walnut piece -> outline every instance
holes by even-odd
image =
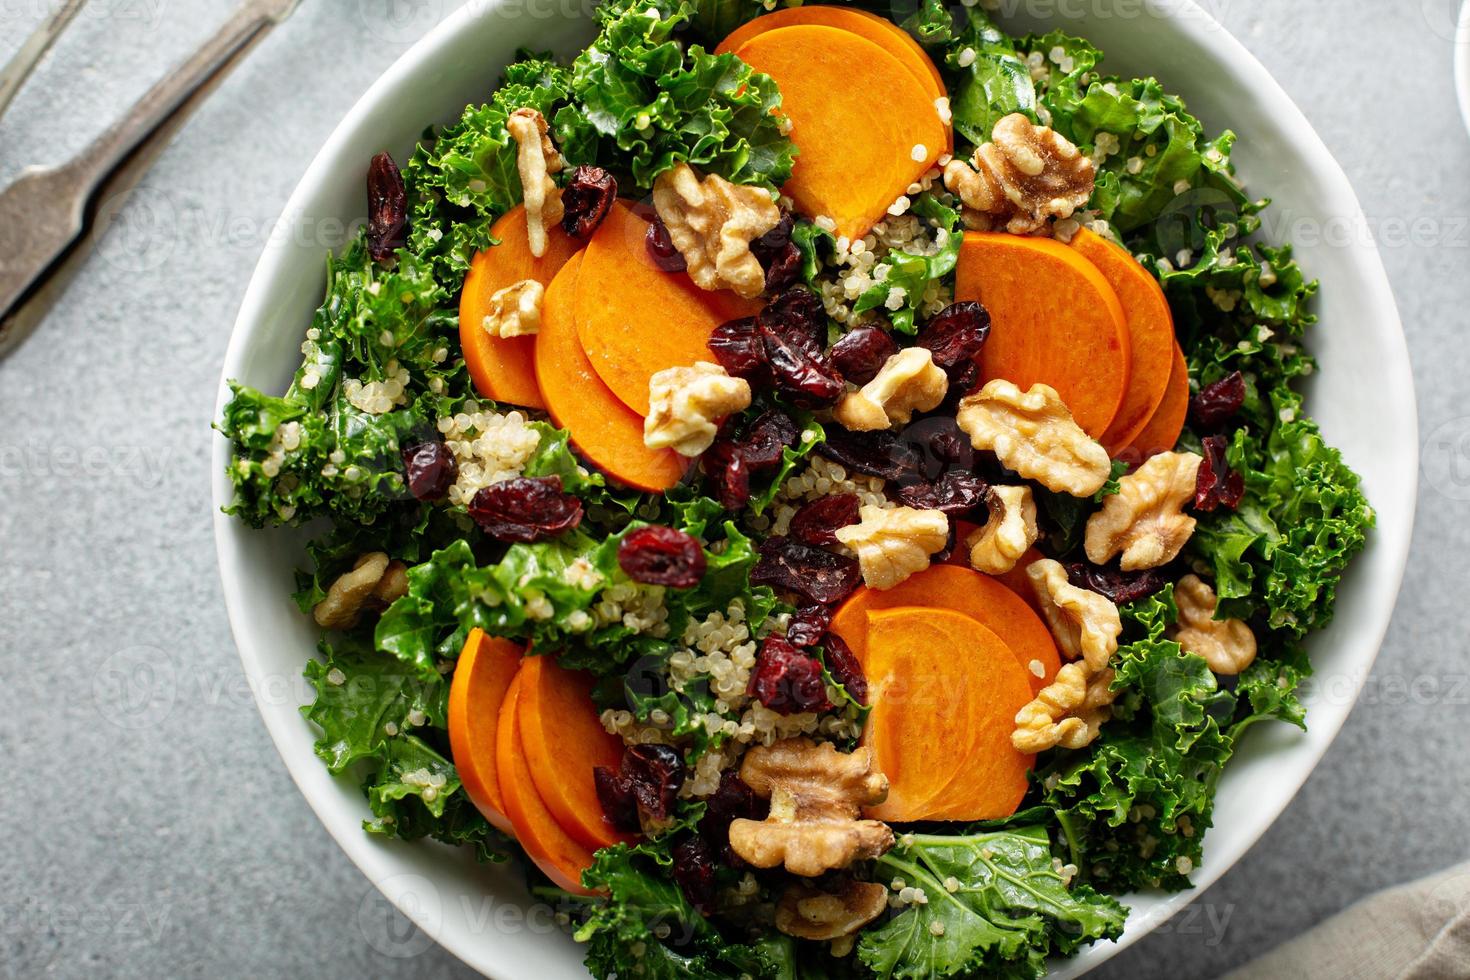
[[[687,163],[681,163],[659,175],[654,182],[653,202],[671,240],[685,260],[690,277],[700,288],[712,291],[727,288],[748,299],[758,296],[765,290],[765,271],[750,250],[750,243],[775,227],[781,218],[779,210],[766,191],[755,186],[736,185],[713,173],[701,179]]]
[[[1038,383],[1024,393],[1012,382],[996,379],[960,402],[956,415],[958,426],[968,434],[977,449],[994,451],[1004,465],[1024,478],[1035,480],[1051,490],[1083,498],[1097,493],[1111,476],[1111,462],[1106,450],[1078,426],[1054,388]]]
[[[538,280],[525,279],[496,291],[490,298],[489,311],[482,320],[482,326],[491,336],[502,338],[537,334],[541,323],[541,309],[544,296],[544,287]]]
[[[1032,754],[1060,746],[1070,749],[1081,749],[1097,738],[1101,726],[1110,716],[1110,706],[1117,696],[1111,689],[1115,671],[1106,669],[1094,675],[1084,662],[1074,662],[1062,666],[1052,683],[1045,688],[1016,715],[1011,744],[1020,752]]]
[[[963,200],[969,218],[985,216],[988,230],[1004,228],[1007,232],[1020,235],[1032,234],[1044,227],[1049,219],[1071,217],[1077,209],[1085,206],[1093,193],[1096,174],[1096,165],[1073,144],[1052,129],[1034,124],[1017,112],[1001,119],[992,130],[992,141],[979,146],[969,164],[957,159],[946,165],[943,175],[945,186]]]
[[[714,441],[720,420],[750,406],[752,398],[750,385],[746,380],[731,377],[722,366],[708,362],[696,362],[693,366],[670,368],[657,372],[650,379],[650,414],[645,418],[644,441],[649,448],[658,449],[670,448],[684,456],[695,457],[707,450]]]
[[[1014,569],[1017,563],[1038,538],[1037,509],[1031,487],[1001,486],[992,488],[989,502],[990,518],[984,527],[972,534],[966,543],[970,550],[970,564],[977,570],[993,575],[1002,575]]]
[[[1070,659],[1082,658],[1094,674],[1105,669],[1118,647],[1118,638],[1122,630],[1120,613],[1116,605],[1100,594],[1071,585],[1064,567],[1054,560],[1044,559],[1028,565],[1027,572],[1041,605],[1043,614],[1062,653]]]
[[[550,137],[546,119],[538,110],[527,107],[515,109],[507,118],[507,130],[517,143],[517,167],[522,187],[528,229],[528,246],[533,256],[540,258],[545,255],[548,243],[547,228],[562,219],[564,212],[560,190],[551,176],[564,168],[564,160]]]
[[[852,935],[886,911],[888,903],[888,889],[882,884],[849,879],[835,892],[824,891],[804,882],[795,882],[786,889],[777,905],[775,922],[778,930],[785,934],[813,941],[829,941]]]
[[[870,587],[882,590],[893,588],[911,576],[929,567],[931,555],[944,549],[948,544],[949,518],[939,510],[920,510],[909,507],[886,508],[865,504],[859,511],[860,523],[836,530],[837,541],[855,550],[865,583]]]
[[[1195,495],[1197,474],[1203,458],[1195,454],[1167,452],[1154,456],[1132,473],[1121,478],[1118,492],[1105,498],[1102,508],[1088,519],[1085,537],[1085,549],[1088,559],[1096,564],[1104,564],[1121,552],[1121,568],[1126,571],[1156,568],[1175,559],[1195,530],[1196,520],[1182,512]]]
[[[741,779],[759,796],[770,800],[770,814],[763,822],[742,818],[731,822],[728,841],[736,854],[756,868],[772,868],[782,864],[790,873],[809,878],[884,854],[894,843],[894,834],[884,822],[860,818],[862,807],[879,804],[887,798],[888,779],[874,770],[870,748],[861,747],[851,753],[839,753],[831,743],[819,744],[805,738],[792,738],[767,746],[755,746],[745,755],[740,771]]]
[[[928,411],[938,406],[947,394],[948,382],[946,373],[934,363],[930,351],[921,347],[910,347],[890,356],[875,377],[859,390],[848,392],[834,408],[833,415],[840,424],[853,431],[881,430],[908,423],[915,411]]]
[[[391,560],[383,551],[363,554],[356,562],[352,570],[338,577],[329,588],[325,598],[313,608],[313,616],[318,625],[326,629],[343,630],[355,626],[366,610],[385,608],[408,591],[407,569],[403,562]]]
[[[1184,577],[1175,587],[1174,597],[1179,613],[1178,625],[1169,634],[1186,652],[1200,656],[1217,675],[1236,675],[1246,669],[1257,657],[1257,642],[1252,630],[1245,622],[1233,619],[1216,620],[1218,598],[1214,588],[1192,573]]]

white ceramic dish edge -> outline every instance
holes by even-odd
[[[268,729],[293,778],[329,832],[375,886],[425,932],[477,970],[496,977],[579,975],[579,952],[524,918],[506,925],[485,912],[506,893],[525,896],[513,873],[475,868],[451,849],[376,839],[360,830],[365,808],[354,781],[333,779],[310,750],[314,736],[296,709],[306,699],[297,678],[312,635],[288,599],[289,572],[262,562],[263,554],[281,549],[218,511],[232,493],[225,471],[230,446],[217,435],[211,457],[217,548],[229,617],[246,672]],[[1364,439],[1350,461],[1360,468],[1384,452],[1393,465],[1364,472],[1381,520],[1374,541],[1344,585],[1344,612],[1334,626],[1331,667],[1321,675],[1334,682],[1313,687],[1307,735],[1277,727],[1254,732],[1227,771],[1197,890],[1170,896],[1137,896],[1128,931],[1119,943],[1096,946],[1055,970],[1056,978],[1074,977],[1115,954],[1194,899],[1240,858],[1285,808],[1346,719],[1386,631],[1407,556],[1416,490],[1418,437],[1407,351],[1382,264],[1371,244],[1346,245],[1346,260],[1360,279],[1359,317],[1381,325],[1374,339],[1375,413],[1399,426]],[[394,64],[354,106],[313,161],[285,208],[286,216],[356,214],[348,194],[359,194],[361,163],[377,149],[372,132],[417,133],[428,114],[421,105],[452,112],[484,87],[464,78],[446,83],[444,65],[485,53],[473,43],[487,20],[501,16],[502,3],[471,3],[450,16]],[[288,352],[298,343],[306,312],[318,303],[321,277],[301,272],[306,256],[321,259],[321,250],[294,240],[270,242],[249,285],[225,358],[218,408],[228,400],[227,378],[242,378],[266,386],[279,371],[279,340],[289,336]],[[1191,2],[1151,3],[1152,16],[1167,20],[1191,49],[1210,49],[1239,89],[1268,102],[1281,128],[1295,136],[1291,148],[1320,185],[1324,214],[1366,222],[1346,177],[1293,103],[1246,50]],[[579,24],[562,22],[536,38],[540,47],[576,36]],[[1311,403],[1318,416],[1335,414],[1331,405]],[[282,649],[299,650],[272,668]],[[260,341],[262,332],[277,341],[276,348]],[[1250,796],[1229,791],[1250,784]]]

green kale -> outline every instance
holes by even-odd
[[[996,26],[988,14],[978,5],[964,9],[968,22],[965,29],[944,46],[943,59],[948,89],[951,93],[951,108],[954,130],[976,147],[989,141],[996,123],[1003,117],[1019,112],[1035,119],[1036,93],[1029,67],[1020,56],[1012,39]]]
[[[1046,828],[1034,826],[1020,829],[952,836],[904,834],[892,850],[876,861],[876,874],[884,881],[891,875],[924,892],[925,902],[911,905],[886,923],[861,933],[857,952],[861,962],[880,978],[932,978],[990,975],[1040,978],[1046,973],[1045,958],[1053,950],[1067,955],[1083,944],[1120,936],[1127,911],[1118,903],[1082,884],[1069,886],[1052,854]]]
[[[796,150],[773,111],[780,107],[780,95],[772,78],[755,72],[732,54],[715,55],[696,44],[684,44],[675,32],[688,26],[698,11],[688,0],[617,0],[600,5],[597,14],[602,27],[599,37],[572,64],[570,81],[571,103],[555,115],[556,136],[570,160],[597,163],[619,175],[623,192],[650,189],[657,175],[683,161],[736,182],[777,188],[789,177]]]
[[[952,274],[957,263],[963,236],[959,229],[959,212],[944,204],[934,194],[926,192],[913,201],[912,212],[935,230],[935,250],[922,253],[897,250],[885,254],[877,268],[887,269],[858,299],[853,308],[854,314],[882,308],[886,311],[894,329],[901,333],[914,334],[918,329],[916,317],[932,285]]]

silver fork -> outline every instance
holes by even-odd
[[[0,195],[0,359],[16,348],[41,320],[46,306],[64,284],[66,265],[75,267],[92,214],[88,212],[105,186],[120,194],[138,179],[187,114],[266,32],[291,14],[300,0],[249,0],[193,56],[146,92],[125,115],[70,161],[56,168],[29,168]]]

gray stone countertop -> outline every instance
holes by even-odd
[[[162,157],[61,303],[26,346],[0,366],[0,691],[0,752],[8,773],[0,854],[0,974],[18,976],[467,976],[468,970],[436,946],[407,961],[382,955],[370,934],[377,894],[326,834],[290,781],[255,710],[225,619],[210,530],[208,428],[228,332],[252,269],[292,188],[331,129],[374,78],[453,5],[452,0],[310,0],[217,91]],[[1213,977],[1373,891],[1466,859],[1470,785],[1470,675],[1464,619],[1470,568],[1470,412],[1466,336],[1470,334],[1470,148],[1452,90],[1453,0],[1214,0],[1208,5],[1284,84],[1349,173],[1382,246],[1413,354],[1426,462],[1412,563],[1383,655],[1344,731],[1292,805],[1247,856],[1187,912],[1098,971],[1098,977]],[[0,125],[0,183],[27,165],[65,161],[229,14],[232,0],[91,0]],[[7,57],[53,4],[43,0],[0,0],[0,58]],[[117,653],[146,650],[157,672],[117,677]],[[162,698],[147,727],[132,727],[128,696]]]

